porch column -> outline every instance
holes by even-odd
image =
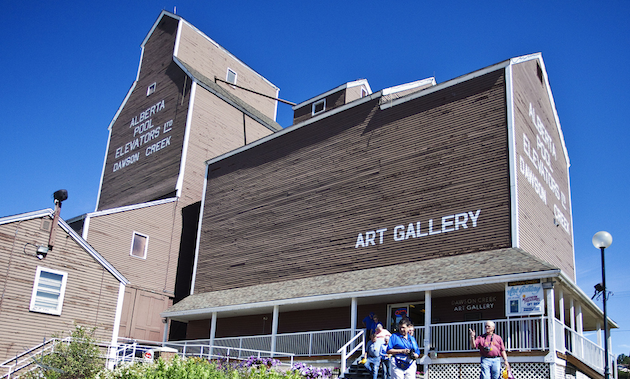
[[[597,343],[599,347],[603,348],[601,331],[602,332],[601,326],[601,322],[598,321],[596,324],[597,332]]]
[[[578,303],[576,309],[576,327],[577,327],[576,331],[577,331],[579,335],[583,335],[583,318],[582,307],[580,303]]]
[[[570,309],[569,318],[570,316],[569,325],[571,329],[570,340],[570,350],[574,355],[576,351],[575,346],[576,343],[575,338],[575,333],[576,329],[575,322],[575,309],[574,300],[572,296],[569,300]],[[581,356],[578,358],[582,358]]]
[[[214,340],[216,333],[217,312],[213,312],[212,315],[210,329],[210,337],[209,335],[210,341],[209,340],[210,347],[210,353],[211,357],[213,353]]]
[[[566,351],[566,343],[567,343],[566,339],[564,309],[564,294],[561,288],[558,292],[559,302],[559,320],[562,326],[562,330],[556,331],[561,337],[559,340],[563,341],[561,346],[556,346],[557,349],[563,353]]]
[[[550,379],[555,379],[556,374],[555,372],[556,344],[556,333],[563,332],[559,330],[557,331],[555,327],[555,306],[554,289],[552,288],[547,290],[546,291],[547,314],[548,318],[547,321],[549,352],[545,358],[545,362],[550,364]]]
[[[162,321],[164,325],[163,334],[163,338],[162,342],[164,343],[168,341],[168,318],[163,318]]]
[[[586,356],[585,355],[584,347],[583,328],[583,319],[582,308],[581,303],[578,303],[576,309],[576,329],[577,333],[580,337],[579,340],[580,350],[582,353],[582,357]]]
[[[562,290],[560,290],[558,291],[559,303],[559,319],[563,325],[565,325],[564,306],[564,295]]]
[[[272,324],[271,349],[270,347],[272,357],[276,349],[276,339],[278,327],[279,307],[278,305],[274,305],[273,309]]]
[[[355,336],[357,324],[357,313],[358,315],[357,306],[357,299],[358,298],[354,297],[351,300],[351,329],[351,339]]]
[[[425,321],[424,319],[425,330],[423,343],[424,347],[424,355],[428,358],[431,345],[431,321],[432,317],[431,314],[432,306],[432,302],[431,291],[427,290],[425,293]],[[429,367],[428,362],[425,357],[425,362],[423,365],[423,371],[427,377],[428,367]]]

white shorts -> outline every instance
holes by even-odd
[[[417,365],[415,361],[405,370],[401,370],[403,369],[399,368],[392,362],[391,375],[392,373],[392,379],[415,379],[416,375],[417,367]]]

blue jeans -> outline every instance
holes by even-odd
[[[365,364],[364,365],[370,372],[372,376],[372,379],[378,379],[378,374],[380,363],[380,358],[368,358]]]
[[[501,358],[497,357],[495,358],[491,358],[481,357],[481,366],[480,379],[500,379],[501,371]]]
[[[382,359],[381,362],[382,362],[383,372],[383,379],[390,379],[390,359]]]

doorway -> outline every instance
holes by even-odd
[[[388,330],[393,333],[398,332],[398,322],[405,317],[409,318],[414,325],[420,327],[425,325],[425,306],[424,302],[412,302],[408,303],[388,304],[388,317],[387,324]]]

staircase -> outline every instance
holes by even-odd
[[[371,373],[367,370],[363,364],[358,363],[359,359],[354,361],[345,374],[342,374],[344,379],[371,379],[372,377]],[[380,379],[383,378],[383,364],[379,368],[378,378]]]

